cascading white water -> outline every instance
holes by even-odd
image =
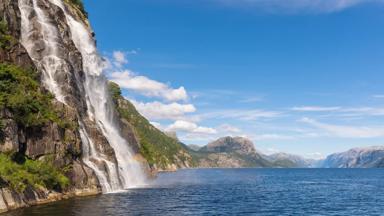
[[[29,53],[32,59],[37,63],[37,67],[43,72],[43,82],[46,87],[55,95],[56,99],[65,104],[65,99],[59,86],[55,79],[57,75],[61,70],[66,70],[60,66],[65,65],[62,59],[58,57],[58,50],[56,44],[57,40],[56,36],[58,36],[57,29],[52,26],[48,24],[48,19],[41,9],[37,5],[37,0],[32,0],[33,7],[29,6],[25,1],[19,1],[19,5],[21,12],[22,20],[28,20],[32,12],[35,12],[38,20],[41,26],[41,33],[40,31],[42,41],[45,48],[42,53],[38,52],[39,48],[40,45],[33,40],[31,36],[34,32],[32,26],[27,22],[22,22],[22,31],[26,34],[22,34],[22,43],[27,50],[34,51]]]
[[[103,188],[103,192],[112,192],[142,185],[145,183],[145,176],[139,163],[136,161],[127,141],[122,137],[114,120],[113,104],[108,93],[108,88],[107,81],[103,75],[104,64],[101,58],[98,54],[94,40],[88,28],[69,14],[66,8],[61,0],[48,0],[52,3],[61,8],[65,15],[67,23],[70,29],[73,42],[82,55],[83,64],[83,68],[85,75],[85,83],[77,83],[84,87],[86,100],[88,109],[88,115],[91,120],[97,123],[101,131],[108,141],[115,153],[117,164],[108,160],[107,157],[96,150],[94,143],[87,133],[82,122],[79,122],[80,126],[80,132],[83,143],[83,160],[88,166],[94,170]],[[49,53],[52,59],[57,60],[54,65],[58,68],[68,68],[65,62],[59,55],[57,51],[58,47],[58,29],[50,23],[48,18],[38,6],[35,0],[19,0],[19,5],[22,16],[22,41],[28,52],[34,59],[36,63],[44,65],[44,62],[36,60],[33,56],[36,52],[36,48],[33,44],[35,41],[29,35],[32,29],[28,18],[34,10],[41,26],[41,33],[45,41],[45,45],[50,51]],[[51,80],[47,85],[49,90],[53,92],[57,98],[65,99],[61,96],[57,83],[55,74],[61,71],[45,69],[44,79]],[[32,8],[27,2],[33,1]],[[100,168],[100,164],[104,164],[104,169]],[[50,68],[47,65],[43,68]]]

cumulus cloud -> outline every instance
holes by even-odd
[[[123,65],[128,63],[128,61],[126,57],[126,54],[124,52],[120,51],[114,51],[113,54],[113,62],[116,67],[122,67]]]
[[[167,104],[156,101],[147,103],[135,101],[136,100],[130,100],[135,106],[136,108],[142,115],[151,120],[177,120],[183,118],[184,114],[192,113],[196,111],[196,108],[191,104],[181,104],[173,102],[174,103]]]
[[[168,85],[151,79],[147,77],[134,74],[131,70],[124,70],[123,71],[110,73],[109,76],[110,80],[116,83],[121,87],[126,89],[131,90],[148,97],[154,97],[161,98],[168,101],[174,101],[187,100],[188,96],[186,91],[184,87],[181,87],[176,89],[172,88]]]
[[[310,118],[303,118],[299,121],[310,125],[319,129],[321,129],[327,132],[331,135],[343,138],[369,138],[384,137],[384,127],[357,127],[342,125],[337,125],[322,123]]]
[[[373,2],[382,3],[382,0],[212,0],[229,6],[243,6],[249,8],[251,8],[265,12],[274,13],[328,13],[340,11],[360,4]]]
[[[181,131],[196,134],[215,134],[217,133],[216,129],[211,128],[207,127],[198,126],[197,124],[192,122],[181,120],[177,120],[177,121],[170,125],[165,129],[168,131]]]

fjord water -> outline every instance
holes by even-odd
[[[72,199],[51,204],[24,209],[6,214],[6,216],[46,216],[50,215],[63,216],[87,216],[110,215],[116,216],[131,215],[263,215],[336,215],[340,216],[361,215],[382,215],[384,211],[384,169],[202,169],[198,170],[184,170],[174,173],[163,173],[155,180],[151,186],[146,188],[129,190],[124,193],[102,195],[94,197]]]

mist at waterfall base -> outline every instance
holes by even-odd
[[[384,169],[202,169],[198,170],[184,170],[174,173],[161,173],[151,187],[130,190],[125,193],[112,194],[67,200],[56,203],[24,209],[9,213],[4,216],[95,216],[158,215],[267,215],[273,216],[280,215],[336,215],[340,216],[361,215],[381,215],[384,211],[384,181],[382,181]]]
[[[45,87],[53,93],[58,101],[66,104],[66,96],[63,90],[68,83],[60,84],[65,74],[71,74],[71,68],[76,68],[67,61],[61,47],[62,39],[59,33],[58,24],[49,15],[46,10],[41,10],[41,4],[48,4],[48,6],[56,6],[61,9],[65,17],[66,23],[69,27],[73,43],[81,55],[85,80],[82,80],[75,75],[77,84],[80,89],[84,89],[82,93],[87,105],[87,115],[88,119],[96,124],[114,151],[116,161],[109,158],[101,152],[99,152],[95,146],[95,141],[91,139],[86,128],[83,120],[79,118],[79,130],[82,141],[83,154],[82,159],[86,165],[94,171],[99,181],[104,193],[116,192],[121,190],[144,185],[146,180],[141,166],[135,159],[128,142],[124,139],[120,133],[117,124],[113,121],[116,119],[115,114],[111,99],[108,92],[108,84],[103,74],[104,66],[103,60],[98,54],[94,39],[89,28],[83,23],[70,14],[69,10],[61,0],[46,0],[42,1],[34,0],[18,0],[21,13],[21,41],[38,68],[42,73],[42,80]],[[32,25],[30,18],[36,16],[39,27]],[[45,48],[42,53],[37,40],[43,43]]]

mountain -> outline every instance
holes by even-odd
[[[195,151],[199,151],[201,147],[201,146],[193,144],[189,144],[187,147],[191,150]]]
[[[239,137],[224,137],[212,142],[196,151],[190,153],[193,157],[198,167],[222,167],[229,168],[252,167],[271,167],[272,165],[269,161],[262,157],[262,155],[256,151],[253,143],[249,140],[245,138]]]
[[[155,128],[142,116],[137,112],[133,105],[122,97],[119,87],[109,83],[103,75],[104,60],[98,54],[94,34],[80,0],[0,0],[0,212],[27,206],[59,200],[64,198],[82,195],[90,195],[116,191],[143,184],[151,173],[160,170],[173,170],[190,166],[193,162],[186,146]]]
[[[374,146],[376,147],[360,148],[355,148],[345,152],[333,154],[328,156],[321,165],[321,167],[326,168],[379,168],[384,167],[384,146]]]
[[[316,160],[306,159],[300,156],[291,154],[283,153],[277,153],[271,155],[265,156],[270,162],[274,164],[275,167],[290,168],[307,168],[314,167]]]

